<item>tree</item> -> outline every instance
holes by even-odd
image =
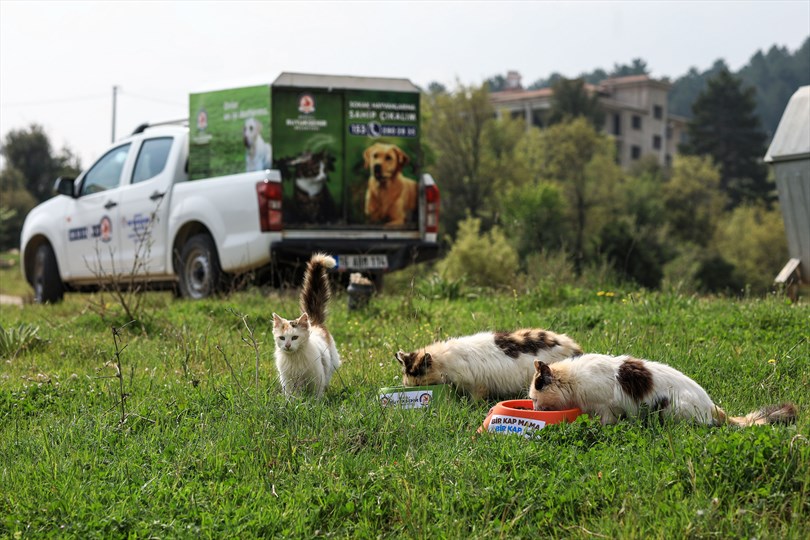
[[[719,165],[721,172],[720,186],[729,196],[730,207],[734,208],[744,202],[772,201],[774,186],[768,180],[766,167],[762,161],[765,151],[765,135],[760,126],[759,118],[755,114],[755,90],[751,88],[742,89],[742,81],[724,69],[715,77],[709,80],[706,90],[699,95],[692,108],[693,118],[688,125],[689,141],[681,147],[681,152],[692,155],[709,155]]]
[[[670,226],[672,236],[682,241],[705,247],[709,242],[727,203],[727,198],[720,188],[720,172],[709,156],[675,156],[671,178],[661,186],[666,219]]]
[[[490,92],[499,92],[505,90],[507,81],[503,75],[498,74],[491,77],[486,80],[484,84],[485,84]]]
[[[630,65],[626,65],[614,64],[614,67],[610,75],[612,77],[622,77],[636,75],[649,75],[649,70],[646,61],[639,58],[635,58]]]
[[[25,179],[25,188],[40,202],[50,198],[55,179],[60,175],[69,176],[75,176],[80,172],[81,168],[78,158],[67,148],[63,148],[60,154],[54,156],[49,138],[40,125],[32,124],[28,129],[12,130],[6,136],[0,151],[7,161],[7,166],[18,170]]]
[[[757,104],[757,113],[769,138],[773,136],[787,103],[797,88],[810,84],[810,38],[807,38],[799,49],[793,55],[784,47],[772,46],[765,55],[762,51],[757,51],[745,66],[737,74],[747,86],[753,86],[756,90]]]
[[[568,79],[562,78],[554,84],[549,119],[550,125],[582,117],[587,119],[589,123],[595,127],[598,132],[604,124],[605,113],[601,106],[597,95],[588,92],[583,79]]]
[[[33,196],[25,189],[25,178],[17,169],[7,166],[0,173],[0,223],[0,250],[6,250],[19,246],[20,234],[25,216],[37,203]]]
[[[455,235],[458,222],[469,216],[482,219],[488,229],[496,220],[497,202],[494,196],[499,186],[511,183],[519,175],[514,166],[513,152],[518,140],[525,132],[523,121],[507,118],[497,121],[485,83],[480,87],[459,87],[452,93],[431,95],[424,103],[427,110],[423,116],[424,141],[435,154],[435,163],[431,168],[442,189],[442,212],[441,223],[445,232],[451,236]]]
[[[668,101],[669,113],[686,117],[691,116],[692,106],[700,93],[704,91],[707,85],[707,81],[721,72],[730,69],[723,60],[717,59],[711,68],[701,73],[695,67],[691,67],[687,74],[676,79],[669,92]]]
[[[446,86],[441,83],[436,81],[433,81],[428,84],[428,88],[427,90],[429,94],[433,94],[446,93],[447,91]]]
[[[554,182],[561,186],[566,198],[569,211],[569,222],[574,233],[574,243],[573,247],[575,268],[579,274],[585,258],[585,247],[586,229],[589,225],[589,215],[593,221],[599,217],[598,213],[591,215],[591,209],[598,204],[608,213],[612,212],[609,203],[614,197],[613,191],[621,177],[621,170],[615,162],[615,145],[608,136],[598,133],[592,125],[584,118],[578,118],[572,121],[553,125],[542,132],[543,161],[540,176],[547,181]]]

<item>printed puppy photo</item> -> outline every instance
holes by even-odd
[[[272,164],[272,152],[271,145],[265,141],[262,135],[262,124],[256,118],[246,118],[243,129],[243,140],[245,148],[246,172],[259,171],[271,168]]]
[[[378,142],[368,147],[364,152],[364,168],[370,171],[366,189],[364,210],[367,222],[374,223],[381,223],[387,226],[398,226],[414,220],[417,207],[418,185],[416,181],[403,175],[403,168],[409,161],[407,154],[396,145]]]

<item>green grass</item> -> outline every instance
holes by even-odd
[[[810,537],[810,363],[810,307],[781,299],[729,300],[615,291],[613,296],[567,287],[524,294],[478,293],[449,300],[408,293],[378,296],[366,311],[348,311],[343,293],[333,301],[329,323],[345,363],[322,401],[286,401],[280,394],[272,357],[271,312],[297,316],[296,295],[248,290],[217,301],[174,301],[168,293],[149,294],[139,323],[120,330],[119,350],[126,398],[123,423],[111,327],[126,324],[114,304],[101,309],[98,296],[71,294],[58,306],[0,306],[0,326],[38,328],[36,345],[3,360],[0,369],[0,538],[51,537],[195,537],[441,537],[805,538]],[[799,424],[790,427],[710,428],[684,424],[646,427],[632,421],[605,427],[584,416],[572,424],[546,427],[538,440],[476,433],[491,404],[457,399],[428,411],[381,409],[376,390],[399,379],[394,353],[452,335],[536,325],[570,334],[588,351],[632,354],[668,363],[697,379],[726,410],[737,415],[771,402],[794,401],[800,408]],[[255,379],[256,356],[240,313],[254,329],[260,355],[258,388]]]

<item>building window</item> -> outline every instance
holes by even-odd
[[[652,145],[654,149],[661,149],[662,143],[662,137],[659,135],[653,135]]]
[[[631,157],[634,161],[635,160],[639,159],[641,156],[641,149],[638,145],[633,145],[631,148]]]
[[[665,163],[666,167],[672,167],[672,157],[670,154],[666,154],[665,159]]]
[[[638,130],[642,129],[641,128],[641,116],[637,115],[633,115],[632,118],[632,128]]]
[[[653,114],[654,118],[659,119],[663,119],[663,107],[659,105],[654,105],[653,110]]]
[[[621,114],[616,112],[613,116],[613,131],[614,135],[621,135]]]

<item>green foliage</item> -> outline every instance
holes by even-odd
[[[470,285],[491,287],[508,286],[513,283],[519,267],[518,254],[498,227],[494,227],[487,233],[480,233],[481,221],[476,218],[470,217],[459,223],[458,236],[445,259],[437,263],[437,269],[443,279],[453,281],[464,279]]]
[[[741,281],[751,288],[752,292],[759,293],[767,292],[771,288],[774,279],[788,258],[783,219],[778,208],[769,210],[762,205],[745,205],[735,209],[718,227],[714,241],[719,254],[726,260],[733,265]]]
[[[755,113],[755,90],[751,87],[743,89],[741,80],[724,70],[708,81],[708,86],[696,99],[692,108],[693,116],[688,125],[689,141],[680,148],[686,154],[711,156],[721,170],[720,187],[727,194],[732,208],[744,202],[761,201],[770,202],[773,198],[773,184],[768,180],[766,167],[762,162],[766,149],[765,144],[766,136]]]
[[[758,50],[751,58],[736,74],[746,85],[756,89],[756,110],[765,131],[771,138],[775,132],[787,102],[798,87],[810,84],[810,36],[793,54],[784,47],[772,46],[766,54]],[[691,68],[688,73],[675,80],[669,94],[669,111],[674,114],[687,117],[691,115],[691,107],[698,95],[705,90],[707,81],[730,67],[720,59],[712,67],[702,73],[695,68]]]
[[[671,235],[678,240],[704,246],[709,242],[726,205],[727,198],[720,188],[720,173],[709,156],[683,156],[679,155],[675,157],[671,178],[662,187],[662,196],[666,219],[670,226]]]
[[[2,192],[2,204],[0,204],[0,250],[6,250],[19,247],[20,235],[26,214],[38,203],[24,187],[25,179],[18,170],[8,166],[0,172],[0,192]]]
[[[621,219],[614,222],[605,227],[600,234],[599,243],[601,252],[618,272],[626,278],[634,281],[644,287],[652,289],[658,288],[663,277],[663,264],[667,258],[667,252],[652,228],[639,226],[626,219]]]
[[[63,148],[59,154],[55,155],[51,147],[50,141],[42,126],[33,123],[28,129],[12,130],[5,135],[0,151],[7,161],[6,167],[17,169],[25,179],[24,188],[28,190],[39,203],[51,197],[54,182],[58,176],[75,176],[80,172],[81,166],[77,157],[68,148]]]
[[[599,96],[595,93],[590,93],[586,87],[584,79],[568,79],[562,78],[553,84],[553,94],[551,100],[551,109],[549,117],[549,124],[551,125],[572,120],[581,117],[587,119],[592,126],[598,131],[604,126],[605,114],[599,101]]]
[[[0,323],[0,359],[11,359],[16,357],[20,354],[32,349],[43,342],[38,335],[39,327],[26,323],[22,323],[18,325],[5,328]]]
[[[566,210],[561,190],[556,184],[541,183],[537,185],[514,186],[503,190],[500,196],[501,222],[522,260],[530,254],[538,251],[563,248],[569,235],[564,218]]]
[[[585,257],[586,231],[591,225],[591,210],[598,205],[609,213],[614,208],[610,203],[616,185],[621,177],[621,170],[615,162],[615,146],[610,138],[597,132],[583,117],[572,121],[552,126],[542,132],[543,148],[543,161],[539,176],[547,181],[559,183],[565,195],[568,212],[566,218],[573,233],[573,243],[572,247],[577,271],[581,270]]]
[[[509,171],[504,165],[514,144],[509,142],[520,132],[521,123],[509,120],[496,121],[486,86],[466,88],[460,85],[453,93],[433,93],[424,103],[425,113],[423,119],[424,140],[435,153],[436,159],[431,171],[441,187],[442,197],[441,225],[447,235],[455,236],[457,223],[468,214],[491,222],[494,214],[493,201],[496,188],[504,182],[504,171]]]

